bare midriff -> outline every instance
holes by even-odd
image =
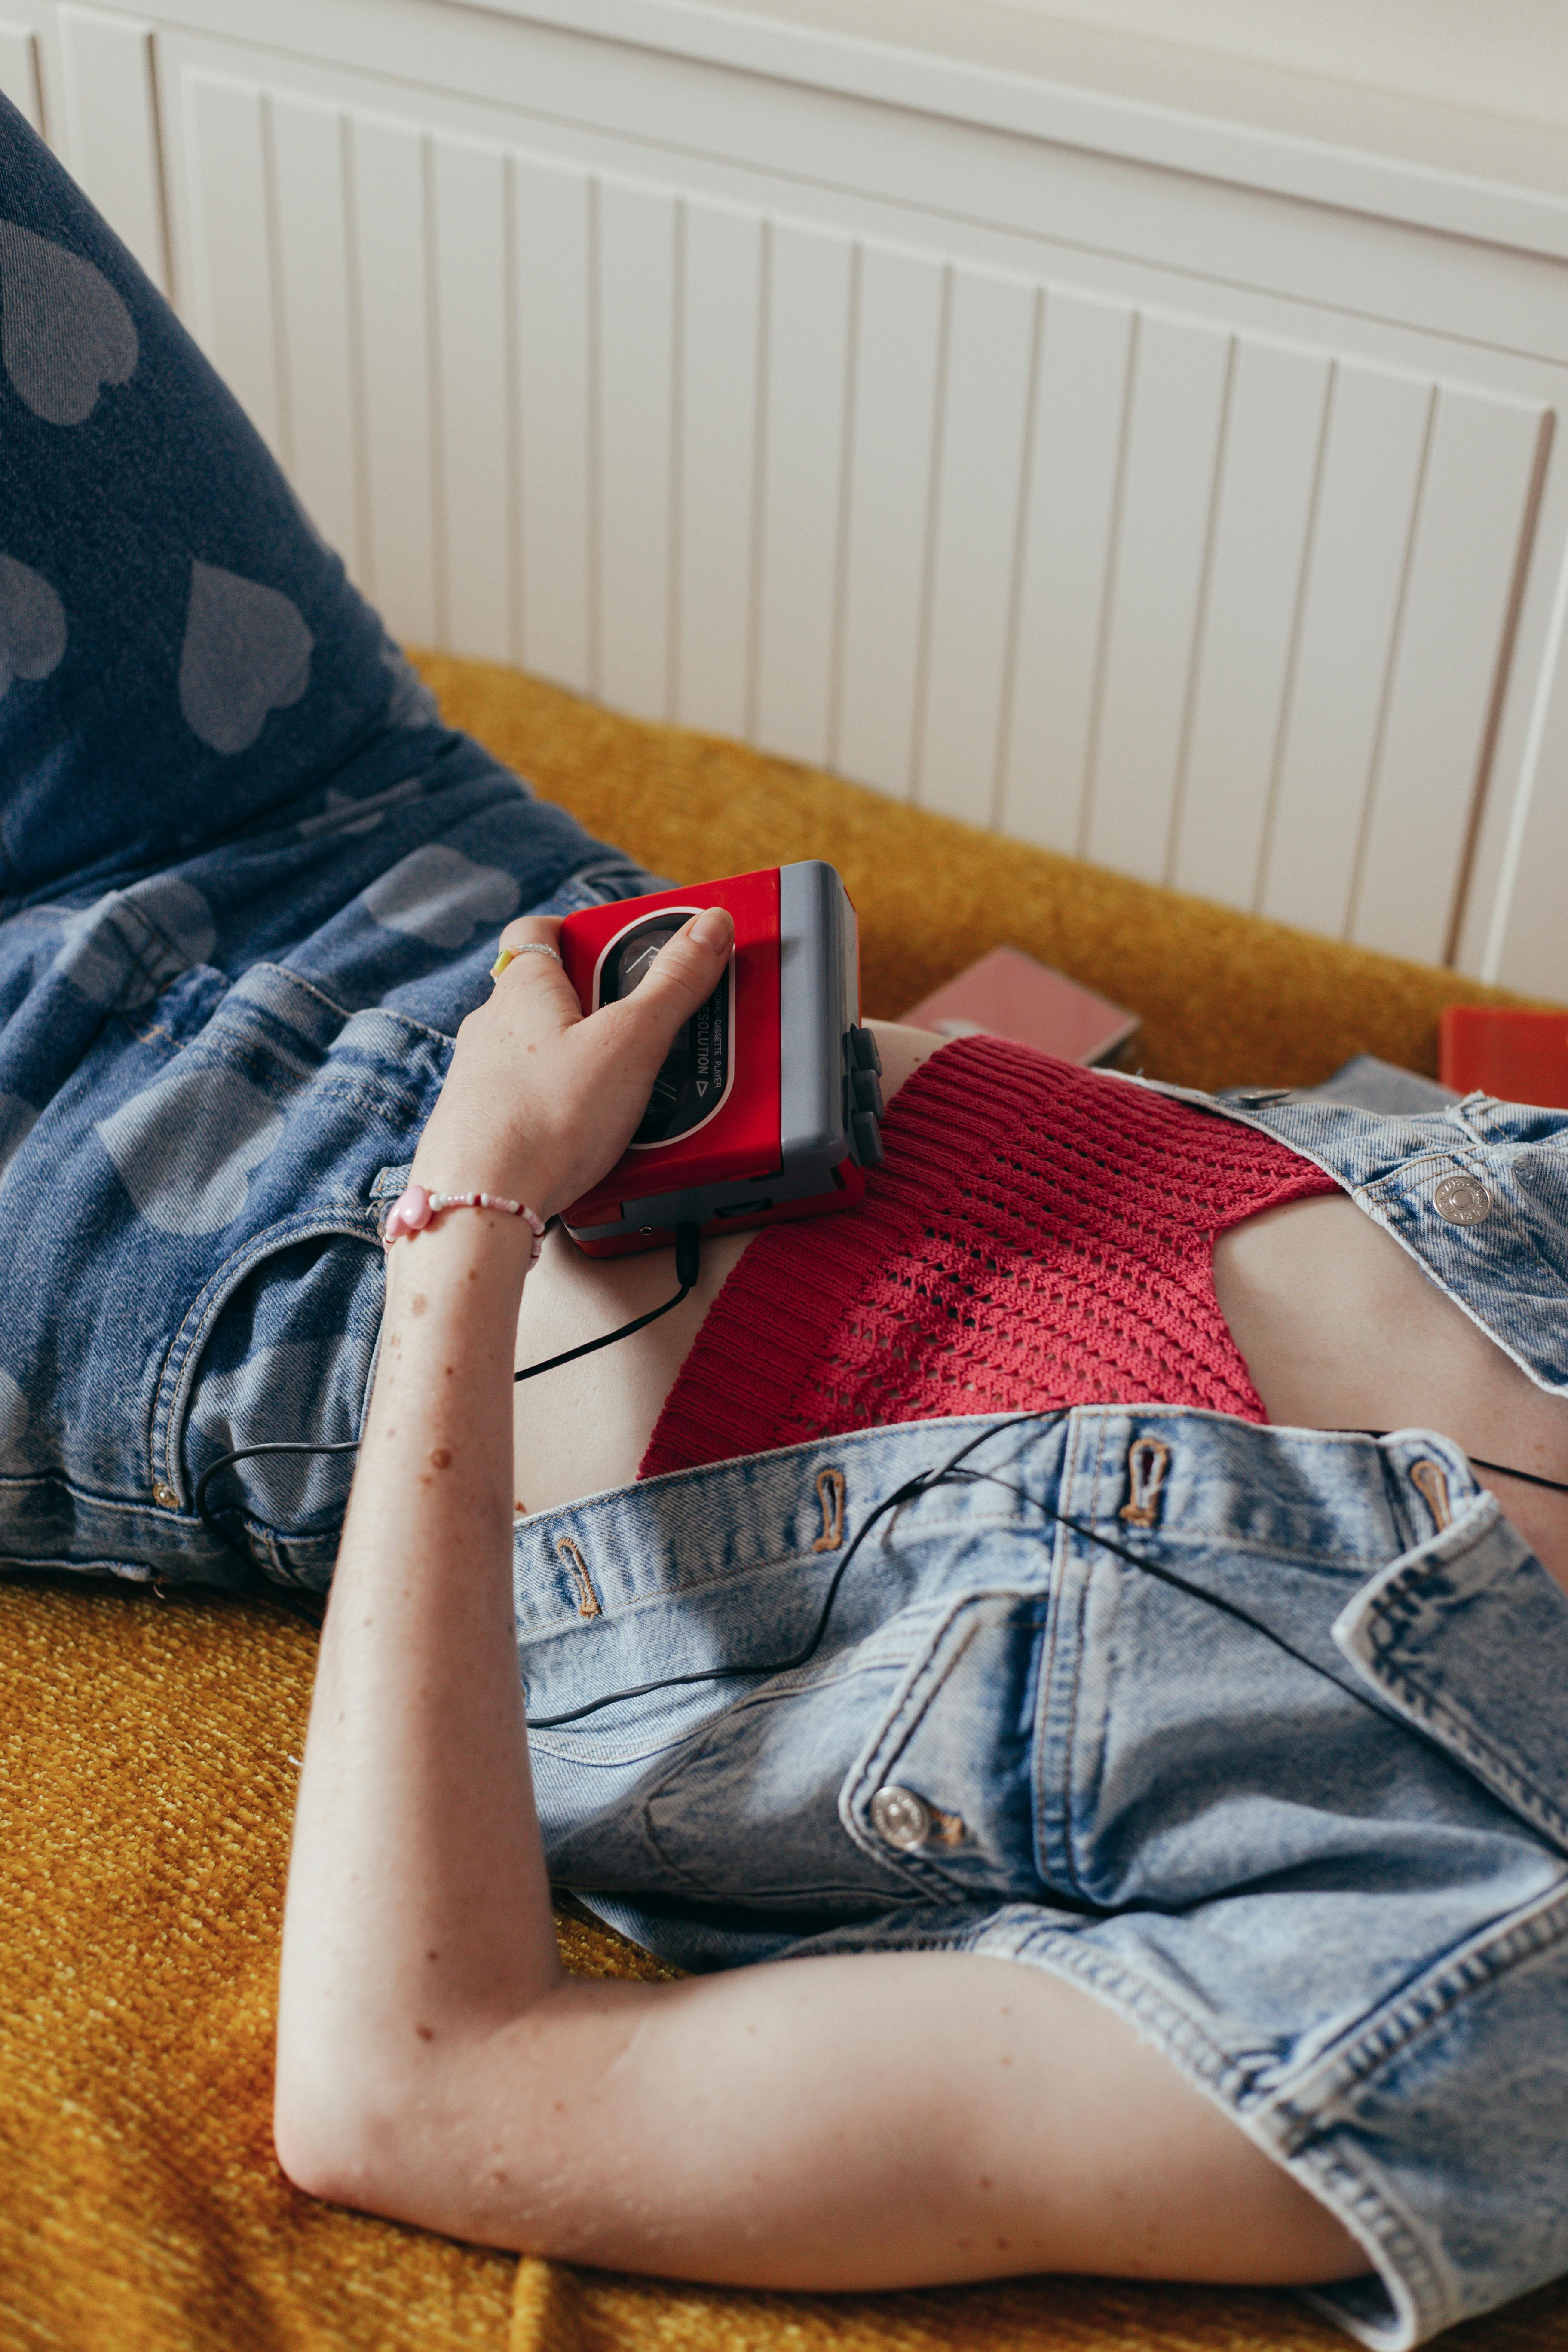
[[[1312,1428],[1434,1429],[1478,1456],[1568,1483],[1568,1402],[1547,1395],[1426,1277],[1405,1249],[1343,1195],[1289,1202],[1221,1233],[1214,1247],[1215,1293],[1270,1422]],[[545,1509],[634,1480],[662,1409],[712,1302],[754,1236],[736,1234],[708,1244],[698,1286],[679,1308],[612,1349],[518,1387],[514,1426],[515,1497],[520,1509]],[[518,1367],[604,1332],[661,1303],[675,1286],[669,1251],[593,1262],[553,1229],[526,1287],[518,1329]],[[1515,1528],[1568,1590],[1568,1497],[1478,1467]],[[889,1097],[943,1040],[926,1033],[877,1024]]]

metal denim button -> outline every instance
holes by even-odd
[[[1443,1179],[1435,1189],[1432,1204],[1446,1221],[1460,1227],[1477,1224],[1488,1218],[1493,1205],[1493,1197],[1486,1186],[1475,1178],[1463,1174],[1454,1174]]]
[[[153,1486],[153,1499],[157,1506],[164,1509],[178,1508],[179,1497],[174,1487],[161,1482]]]
[[[924,1801],[910,1790],[889,1783],[878,1790],[871,1801],[870,1812],[873,1824],[885,1842],[898,1850],[913,1850],[926,1843],[931,1829],[931,1812]]]

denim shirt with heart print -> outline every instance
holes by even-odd
[[[1381,1437],[1260,1426],[1207,1411],[1100,1405],[1040,1417],[907,1423],[663,1477],[521,1521],[516,1534],[516,1609],[536,1788],[552,1876],[603,1918],[668,1960],[696,1969],[860,1949],[966,1951],[1048,1969],[1113,2006],[1339,2217],[1367,2251],[1368,2273],[1311,2299],[1367,2345],[1395,2352],[1568,2270],[1568,1602],[1452,1443],[1419,1430]],[[1568,1115],[1428,1091],[1437,1108],[1381,1115],[1324,1093],[1214,1103],[1321,1164],[1543,1388],[1568,1389]]]

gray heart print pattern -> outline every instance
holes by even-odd
[[[16,224],[0,219],[0,360],[16,393],[31,411],[47,423],[63,426],[82,424],[96,407],[103,386],[122,384],[134,373],[140,351],[136,331],[126,304],[100,271],[67,249]]]
[[[248,749],[258,738],[271,711],[297,704],[308,688],[313,639],[295,603],[282,593],[225,569],[193,562],[191,593],[178,675],[179,703],[186,720],[198,738],[222,755],[231,755]]]
[[[445,845],[430,844],[411,852],[363,891],[363,905],[380,925],[447,950],[463,947],[477,930],[500,929],[515,911],[521,895],[517,881],[503,869],[482,866]]]
[[[95,1129],[141,1215],[161,1232],[187,1236],[215,1233],[235,1220],[247,1204],[249,1173],[266,1159],[284,1133],[284,1119],[270,1098],[237,1070],[176,1065],[170,1072],[98,1124]]]
[[[0,553],[0,699],[17,677],[35,682],[49,676],[63,656],[68,636],[65,614],[58,594],[46,578],[14,558]]]

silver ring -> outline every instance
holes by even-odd
[[[563,968],[563,960],[555,948],[542,942],[526,942],[514,949],[501,948],[490,970],[491,979],[498,979],[513,960],[524,953],[539,953],[549,957]]]

